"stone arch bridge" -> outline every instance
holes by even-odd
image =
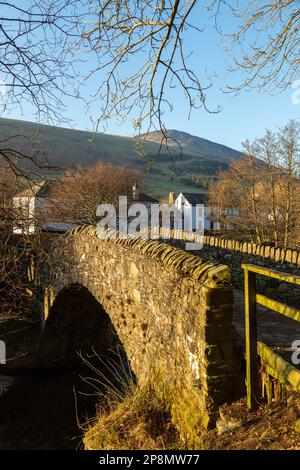
[[[195,438],[194,429],[214,425],[220,404],[227,400],[231,400],[241,389],[239,367],[235,352],[235,329],[232,323],[232,309],[233,297],[228,266],[202,261],[199,257],[157,241],[136,239],[119,235],[116,239],[99,239],[95,227],[85,226],[72,230],[63,236],[59,236],[49,251],[50,259],[49,268],[44,267],[41,277],[44,300],[42,344],[41,353],[47,361],[67,361],[73,359],[77,349],[86,350],[92,347],[100,354],[115,347],[116,343],[122,343],[131,367],[138,381],[142,384],[150,383],[159,394],[164,396],[169,404],[173,420],[190,443]]]

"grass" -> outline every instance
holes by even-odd
[[[99,407],[97,415],[95,419],[89,426],[85,433],[84,440],[85,450],[154,450],[177,449],[184,449],[185,447],[181,440],[178,432],[172,422],[170,414],[164,401],[156,395],[155,391],[149,387],[140,387],[135,385],[122,401],[115,400],[116,397],[111,397],[105,407]]]
[[[155,450],[174,449],[201,449],[203,445],[203,435],[207,414],[203,408],[203,402],[198,389],[186,383],[184,370],[178,370],[175,381],[169,376],[167,363],[163,362],[165,367],[155,367],[153,362],[141,380],[137,382],[124,355],[123,348],[103,359],[94,351],[92,363],[81,355],[83,361],[91,370],[90,376],[82,379],[90,385],[91,394],[98,397],[97,414],[92,420],[86,420],[81,426],[83,433],[83,443],[86,450],[117,450],[134,449],[141,450],[150,449]],[[174,372],[170,373],[174,379]],[[93,362],[97,356],[98,361]]]
[[[94,350],[91,359],[79,354],[83,362],[91,372],[90,377],[81,377],[90,386],[91,394],[98,397],[97,414],[92,420],[88,420],[81,425],[84,435],[83,442],[85,449],[90,450],[147,450],[182,449],[186,448],[180,436],[178,429],[172,421],[170,406],[165,398],[156,391],[152,385],[153,379],[151,373],[143,385],[137,383],[135,376],[131,369],[123,347],[119,344],[114,351],[109,351],[107,356],[99,356]]]

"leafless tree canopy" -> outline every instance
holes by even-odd
[[[198,1],[164,0],[156,0],[151,2],[147,0],[135,1],[120,0],[116,1],[97,1],[98,22],[82,37],[82,43],[97,54],[99,61],[98,66],[92,70],[90,76],[105,70],[106,74],[98,89],[103,105],[98,123],[112,116],[121,116],[126,120],[133,109],[136,110],[135,128],[139,131],[146,120],[148,128],[157,127],[164,131],[163,115],[166,110],[172,110],[172,104],[168,98],[169,89],[179,86],[187,98],[190,108],[206,107],[205,88],[189,65],[187,51],[184,50],[184,33],[187,28],[200,29],[199,25],[195,26],[190,23],[190,16]]]
[[[211,185],[209,193],[210,197],[210,205],[213,209],[214,216],[225,230],[229,230],[232,235],[251,240],[259,243],[270,242],[282,247],[295,246],[299,247],[300,242],[299,231],[300,200],[299,196],[300,184],[299,176],[300,164],[300,132],[299,123],[291,120],[287,125],[275,132],[267,131],[264,136],[244,144],[247,154],[242,160],[231,162],[229,170],[218,173],[218,180]]]
[[[28,103],[38,120],[49,120],[61,122],[63,118],[63,97],[72,92],[75,75],[72,65],[70,50],[70,44],[78,36],[81,16],[77,9],[78,0],[23,0],[25,1],[0,2],[0,71],[2,103],[3,112],[18,107],[22,108]]]
[[[193,29],[199,33],[210,15],[215,18],[217,30],[222,30],[230,38],[230,48],[237,72],[245,71],[245,79],[235,90],[250,86],[281,89],[289,85],[299,72],[299,28],[300,10],[298,2],[291,0],[276,0],[269,2],[262,0],[248,1],[210,0],[203,2],[195,0],[135,0],[26,0],[19,2],[0,2],[0,79],[7,87],[2,109],[8,109],[28,103],[36,113],[38,119],[60,122],[64,119],[64,98],[69,95],[83,96],[83,88],[90,88],[91,94],[99,104],[99,115],[95,119],[95,129],[105,124],[106,120],[116,116],[122,120],[135,117],[134,124],[136,131],[158,128],[163,131],[164,143],[168,141],[165,131],[165,113],[173,109],[174,101],[168,92],[176,87],[184,93],[190,109],[203,107],[208,111],[206,89],[213,84],[191,67],[189,58],[193,50],[197,53],[197,34],[194,47],[186,50],[186,31]],[[238,20],[235,34],[228,33],[227,24],[222,23],[222,11]],[[206,65],[202,63],[200,69],[204,70]],[[95,90],[95,79],[99,85]]]
[[[246,0],[233,2],[229,0],[212,0],[210,7],[216,19],[217,28],[230,40],[228,50],[232,58],[231,71],[237,75],[238,84],[230,88],[238,92],[249,87],[255,87],[268,92],[277,92],[290,86],[294,80],[299,78],[300,60],[300,6],[298,1],[292,0]],[[222,22],[222,14],[224,8],[229,9],[238,21],[238,25],[234,34],[228,32]],[[245,78],[240,80],[240,76]]]
[[[158,129],[162,131],[162,144],[168,144],[168,138],[165,127],[165,113],[173,109],[176,104],[170,97],[169,91],[174,88],[184,93],[190,110],[201,108],[214,112],[220,109],[211,109],[207,103],[207,90],[212,84],[206,76],[199,76],[199,68],[197,71],[190,66],[189,58],[193,50],[186,50],[185,31],[193,29],[197,32],[202,32],[202,27],[209,15],[215,19],[216,30],[230,40],[228,50],[232,58],[231,72],[236,72],[235,85],[228,88],[236,92],[252,86],[262,88],[269,91],[283,89],[290,85],[299,72],[299,27],[300,11],[298,2],[290,0],[276,0],[268,3],[264,0],[246,1],[209,0],[205,3],[194,0],[157,0],[150,2],[146,0],[104,0],[95,3],[93,12],[98,20],[83,33],[77,47],[95,55],[98,65],[91,68],[90,73],[84,77],[83,83],[89,83],[89,79],[95,76],[99,78],[99,88],[95,92],[95,97],[100,98],[102,105],[99,116],[96,120],[95,129],[113,116],[117,116],[121,119],[129,119],[133,110],[135,117],[134,126],[139,132],[143,128],[146,136],[149,129]],[[222,22],[222,12],[231,15],[236,25],[235,32],[228,31],[228,25]],[[198,37],[195,33],[195,44],[194,51],[199,53],[196,46]],[[207,64],[201,64],[200,58],[200,75]],[[244,73],[244,79],[240,80]]]
[[[75,82],[75,74],[72,60],[73,54],[70,45],[78,36],[81,16],[77,9],[78,0],[33,0],[13,1],[6,2],[0,1],[0,116],[4,116],[13,111],[22,112],[29,109],[38,121],[57,123],[65,122],[65,115],[64,98],[69,95],[74,95]],[[0,129],[0,163],[8,164],[16,175],[31,178],[25,168],[31,165],[31,171],[35,171],[41,164],[38,146],[34,143],[25,143],[26,135],[13,135],[8,138],[2,137]],[[30,151],[24,153],[24,149],[29,147]],[[33,140],[39,142],[36,135]]]
[[[28,310],[32,313],[33,294],[30,285],[30,276],[32,273],[27,272],[30,268],[32,256],[39,254],[39,260],[42,264],[45,254],[41,246],[41,237],[38,235],[34,237],[25,234],[21,235],[14,235],[13,230],[16,221],[22,217],[24,223],[28,222],[25,215],[21,215],[13,204],[13,197],[21,190],[27,182],[16,175],[16,174],[7,163],[0,162],[0,323],[7,318],[23,316]]]
[[[96,214],[97,206],[103,203],[107,203],[114,204],[117,208],[120,195],[128,196],[130,201],[132,194],[132,187],[135,181],[139,179],[137,171],[124,166],[118,166],[109,164],[99,163],[91,167],[84,168],[80,167],[67,173],[62,179],[57,181],[52,190],[51,199],[53,201],[52,208],[52,215],[63,222],[96,224],[98,219]]]

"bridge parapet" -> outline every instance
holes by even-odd
[[[276,247],[263,244],[257,244],[244,241],[239,241],[216,236],[203,236],[197,233],[185,232],[182,230],[173,230],[158,228],[154,230],[157,234],[158,238],[166,239],[169,244],[184,247],[187,241],[202,244],[202,249],[194,253],[199,255],[204,260],[216,260],[217,262],[226,264],[230,268],[233,286],[239,289],[243,289],[244,283],[244,275],[241,265],[247,263],[254,264],[268,268],[286,272],[295,275],[300,275],[300,250],[298,249]],[[297,287],[274,280],[269,280],[261,278],[257,280],[259,289],[270,295],[274,295],[279,300],[283,300],[286,302],[292,302],[299,308],[299,293]]]

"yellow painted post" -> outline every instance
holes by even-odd
[[[257,406],[258,390],[258,378],[257,355],[257,330],[256,307],[256,282],[255,273],[250,271],[245,265],[244,267],[244,278],[245,300],[245,317],[246,351],[246,374],[247,396],[247,404],[249,409],[253,409]]]

